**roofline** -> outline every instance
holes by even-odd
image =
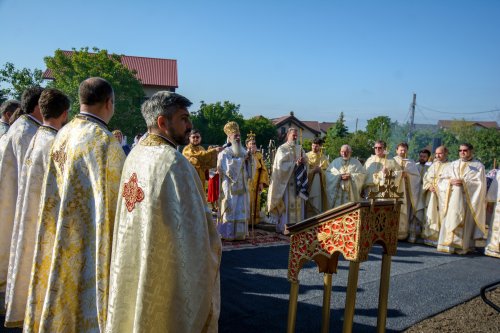
[[[298,119],[293,115],[289,115],[288,117],[281,121],[275,124],[276,127],[278,127],[283,124],[290,120],[290,117],[293,121],[294,120],[299,124],[308,129],[312,132],[315,133],[320,134],[323,132],[314,129],[308,126]]]

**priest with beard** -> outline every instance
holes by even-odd
[[[173,92],[159,91],[144,103],[141,110],[150,134],[137,144],[126,160],[121,178],[117,217],[115,221],[113,252],[111,267],[110,290],[106,332],[217,332],[220,305],[219,270],[221,251],[221,243],[211,216],[199,177],[190,163],[177,149],[178,145],[186,144],[192,126],[188,109],[191,103],[187,98]]]
[[[248,231],[248,222],[250,215],[250,204],[248,184],[248,180],[252,178],[252,172],[250,162],[251,154],[247,152],[241,144],[240,132],[238,124],[232,120],[224,126],[224,131],[227,136],[227,141],[232,144],[227,147],[219,154],[218,159],[217,168],[221,178],[220,207],[220,213],[217,228],[223,240],[242,240],[246,238]]]
[[[216,167],[217,161],[217,155],[223,149],[220,147],[213,147],[206,150],[201,145],[202,140],[201,133],[196,129],[192,129],[189,136],[189,144],[183,149],[182,153],[189,161],[195,168],[203,186],[205,192],[207,188],[207,179],[206,175],[209,169]]]
[[[404,142],[397,144],[395,160],[399,168],[396,170],[396,174],[400,176],[398,184],[398,192],[403,193],[402,203],[399,222],[398,240],[403,240],[408,239],[408,241],[414,243],[421,233],[422,226],[419,224],[419,220],[415,218],[417,207],[419,200],[421,184],[420,174],[415,163],[412,159],[407,158],[408,150],[408,144]]]
[[[446,193],[444,201],[443,220],[440,230],[437,249],[441,252],[463,254],[473,251],[477,242],[480,246],[487,236],[486,221],[486,181],[484,165],[479,161],[473,157],[473,146],[468,143],[461,143],[459,149],[459,159],[450,163],[440,178],[440,187],[446,187]]]
[[[366,175],[362,165],[356,158],[352,158],[352,149],[349,145],[345,144],[341,146],[340,153],[340,157],[336,158],[328,167],[326,172],[327,186],[327,192],[329,195],[329,208],[333,208],[349,202],[354,202],[359,201],[362,188]]]
[[[442,218],[445,196],[447,188],[446,184],[440,188],[438,184],[449,163],[447,158],[448,150],[445,146],[438,146],[435,151],[435,158],[432,164],[424,175],[423,180],[423,186],[422,190],[425,209],[425,215],[422,234],[425,244],[436,247],[439,235],[440,228],[442,224]]]
[[[278,147],[273,164],[270,187],[268,194],[267,208],[271,216],[271,222],[275,223],[277,232],[284,233],[287,224],[295,224],[303,220],[305,216],[305,202],[308,198],[302,190],[307,186],[307,171],[308,159],[302,147],[296,143],[298,135],[296,128],[290,127],[287,133],[287,142]],[[299,172],[305,173],[305,183],[303,180]]]
[[[368,197],[370,192],[378,192],[379,186],[386,185],[386,176],[392,171],[396,177],[393,181],[397,184],[399,182],[400,176],[396,175],[395,171],[399,168],[394,159],[389,157],[386,148],[387,146],[384,140],[376,140],[374,146],[374,154],[368,158],[364,165],[364,172],[366,176],[364,184],[364,197]]]

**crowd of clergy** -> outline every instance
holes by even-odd
[[[385,142],[381,140],[375,142],[373,155],[368,158],[364,164],[352,156],[352,149],[348,144],[342,145],[338,156],[331,163],[322,151],[322,139],[314,139],[311,152],[306,153],[298,142],[298,130],[292,127],[288,129],[286,142],[277,148],[271,170],[267,170],[261,153],[256,150],[255,135],[251,133],[246,140],[246,149],[239,144],[239,130],[236,123],[230,122],[224,129],[231,145],[220,152],[220,148],[212,147],[207,150],[201,147],[201,134],[197,131],[190,136],[190,143],[182,152],[196,168],[202,182],[209,178],[208,197],[212,197],[210,187],[212,178],[207,177],[208,169],[214,167],[222,182],[220,189],[221,203],[217,221],[217,229],[224,240],[242,240],[249,235],[249,226],[260,223],[261,201],[260,193],[268,186],[267,201],[268,222],[276,225],[276,232],[286,233],[286,227],[339,206],[364,199],[387,183],[386,177],[391,175],[398,192],[402,195],[398,239],[413,243],[417,242],[436,247],[439,252],[463,254],[483,248],[486,255],[500,257],[499,241],[500,233],[500,193],[498,188],[499,174],[494,170],[490,171],[488,183],[484,165],[474,157],[473,146],[468,143],[461,144],[457,161],[448,161],[448,149],[444,146],[436,147],[433,158],[431,152],[425,148],[420,151],[417,162],[408,157],[408,144],[404,142],[398,144],[393,158],[389,156]],[[237,141],[232,140],[235,134]]]
[[[437,247],[437,251],[462,254],[484,247],[485,254],[500,258],[500,206],[499,173],[492,172],[488,188],[484,165],[474,158],[472,145],[465,143],[460,145],[458,161],[448,161],[446,146],[437,147],[431,164],[431,151],[422,149],[417,163],[408,157],[408,145],[404,142],[397,145],[394,157],[389,157],[384,141],[375,141],[373,155],[363,164],[355,158],[348,143],[341,147],[339,157],[330,162],[323,152],[321,139],[313,140],[311,152],[306,153],[298,142],[297,128],[289,127],[285,143],[277,148],[269,171],[252,131],[243,142],[238,124],[232,121],[223,126],[227,139],[223,145],[203,148],[201,132],[192,128],[188,108],[192,104],[187,98],[172,92],[160,91],[143,103],[141,111],[148,130],[131,149],[122,145],[123,133],[107,128],[114,112],[114,90],[106,80],[95,77],[84,80],[79,87],[80,112],[68,123],[70,101],[62,91],[32,87],[24,92],[20,101],[10,100],[2,103],[0,129],[0,310],[5,315],[5,327],[22,327],[24,332],[217,332],[220,307],[220,264],[223,240],[238,241],[249,237],[249,228],[261,223],[261,218],[276,226],[276,232],[287,234],[287,226],[347,203],[365,199],[394,177],[402,201],[398,239]],[[261,195],[263,191],[268,192],[265,201]]]

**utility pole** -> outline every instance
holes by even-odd
[[[413,101],[410,108],[410,126],[408,134],[408,142],[411,140],[414,129],[414,121],[415,113],[416,99],[416,95],[417,94],[413,93]]]
[[[356,118],[355,133],[358,131],[358,118]]]

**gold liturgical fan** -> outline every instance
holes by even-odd
[[[391,170],[385,180],[385,184],[380,186],[378,191],[369,193],[369,200],[345,204],[289,227],[290,237],[290,245],[288,267],[288,279],[291,284],[289,303],[288,322],[287,332],[291,333],[295,331],[299,285],[298,275],[303,264],[308,261],[315,261],[320,272],[324,273],[324,284],[321,332],[325,333],[329,331],[330,311],[330,301],[332,285],[332,274],[336,273],[339,255],[342,254],[346,260],[350,261],[344,315],[343,332],[352,332],[359,267],[360,263],[367,260],[373,245],[377,243],[383,246],[384,251],[382,259],[377,322],[377,332],[385,332],[390,274],[391,258],[396,252],[400,210],[402,194],[396,192],[397,188],[394,184],[394,176]]]

